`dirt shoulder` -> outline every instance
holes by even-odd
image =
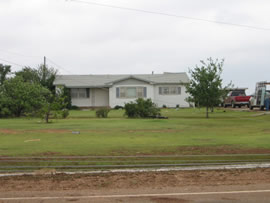
[[[212,186],[221,185],[228,186],[233,185],[266,184],[270,184],[270,168],[264,169],[250,169],[232,170],[188,171],[155,172],[125,173],[94,174],[85,174],[67,175],[63,174],[49,175],[29,175],[10,177],[0,177],[0,192],[25,191],[55,191],[78,190],[112,190],[119,189],[117,190],[126,189],[138,189],[149,188],[154,189],[171,187],[204,186]]]

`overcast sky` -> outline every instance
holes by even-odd
[[[186,19],[99,6],[62,0],[0,0],[0,63],[8,64],[5,60],[21,65],[34,67],[43,62],[44,55],[61,67],[57,67],[48,60],[48,64],[59,69],[61,74],[135,74],[140,73],[185,72],[209,57],[225,59],[223,75],[224,85],[231,80],[236,87],[249,87],[248,93],[254,92],[256,82],[264,80],[270,81],[270,31],[264,30],[259,30]],[[217,21],[260,27],[270,29],[270,0],[264,0],[175,0],[83,0],[99,3],[178,15]],[[13,71],[19,70],[23,67],[12,65]]]

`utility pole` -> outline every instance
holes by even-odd
[[[44,69],[46,66],[46,56],[44,56]]]
[[[45,77],[46,67],[46,56],[44,56],[44,62],[43,69],[42,73],[43,71],[42,76],[42,80],[45,81]]]

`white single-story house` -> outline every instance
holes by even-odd
[[[138,98],[149,98],[161,108],[164,104],[168,107],[175,107],[179,105],[179,107],[189,107],[189,103],[185,101],[188,96],[184,84],[188,82],[189,79],[186,73],[165,73],[161,74],[147,74],[125,75],[58,75],[55,80],[54,85],[58,87],[64,86],[70,88],[72,105],[74,105],[83,108],[108,107],[123,106],[130,101],[134,101]]]

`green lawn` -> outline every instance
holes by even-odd
[[[103,119],[95,118],[95,111],[71,111],[70,116],[66,119],[53,120],[51,124],[46,124],[37,119],[28,119],[24,118],[16,119],[0,119],[0,156],[28,156],[51,155],[128,155],[153,154],[157,155],[166,154],[191,154],[258,153],[270,153],[270,115],[253,116],[261,112],[253,112],[233,111],[220,109],[210,114],[210,119],[205,119],[205,109],[192,109],[164,109],[161,114],[170,118],[161,120],[155,119],[130,119],[123,117],[124,110],[114,110],[109,113],[109,118]],[[72,134],[73,131],[80,131],[80,134]]]

